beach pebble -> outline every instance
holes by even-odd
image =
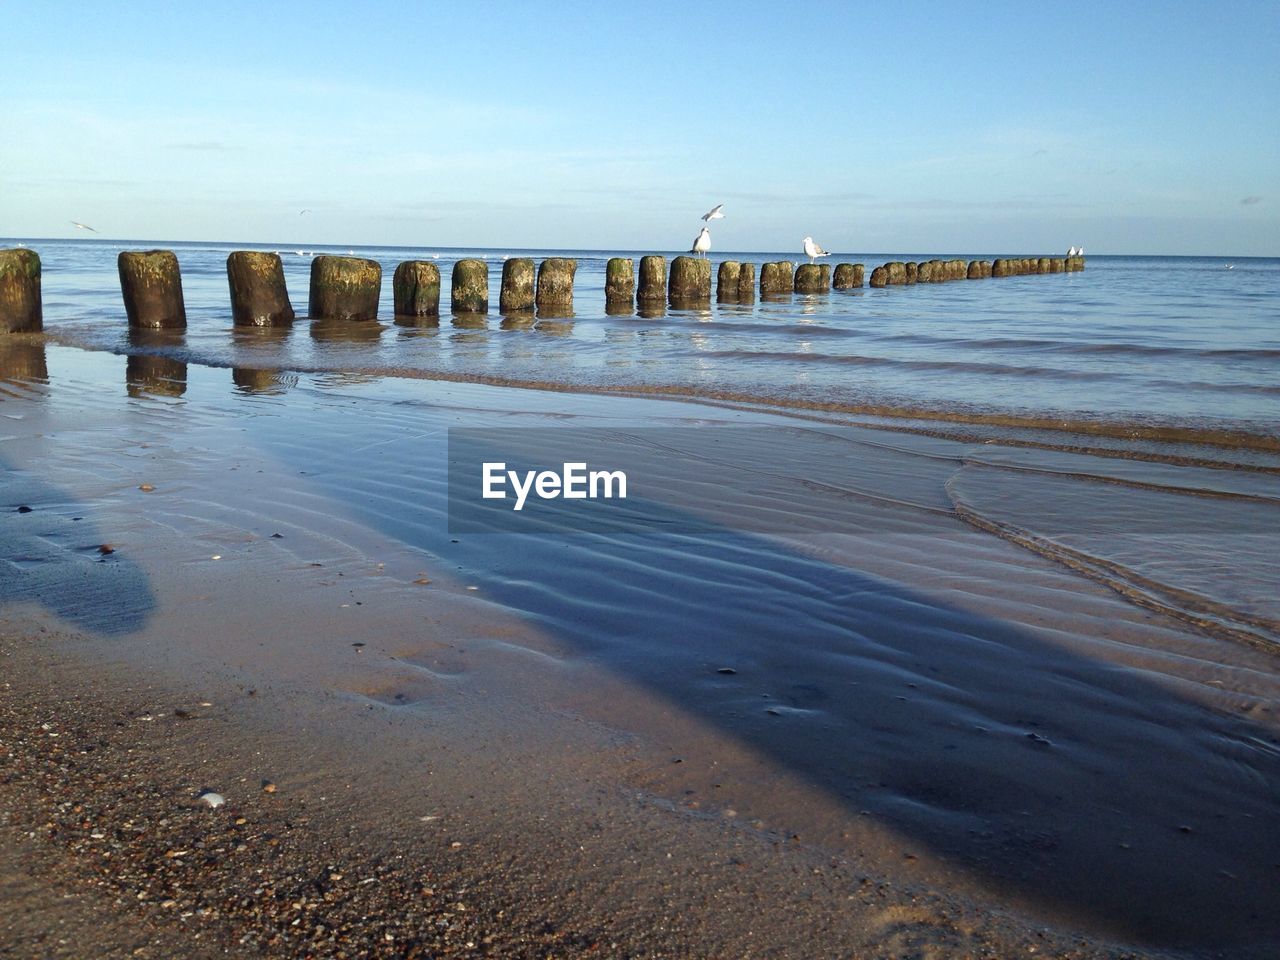
[[[156,489],[152,484],[144,483],[139,485],[138,489],[143,492],[152,492]]]
[[[205,791],[200,794],[197,799],[201,800],[210,807],[215,809],[221,806],[225,803],[225,799],[221,794],[211,791]]]
[[[115,547],[110,544],[102,544],[97,547],[98,552],[103,555],[108,555],[115,552]]]
[[[262,787],[263,792],[270,793],[276,792],[277,788],[276,784],[273,782],[268,780],[263,782]]]
[[[21,505],[17,507],[17,512],[23,514],[32,512],[33,508],[27,505]]]

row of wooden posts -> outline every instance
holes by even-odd
[[[672,260],[669,277],[665,256],[651,255],[640,258],[638,285],[632,258],[615,257],[606,262],[606,312],[654,309],[668,303],[677,308],[709,303],[711,295],[711,260],[681,255]],[[128,323],[132,327],[179,328],[187,326],[178,257],[169,250],[119,253],[118,268]],[[357,257],[317,256],[311,262],[308,312],[311,319],[376,320],[383,272],[377,261]],[[282,261],[276,253],[237,250],[228,256],[227,265],[234,324],[241,326],[267,326],[292,322],[296,317],[286,289]],[[536,270],[532,258],[511,258],[503,262],[499,309],[503,314],[568,312],[572,307],[576,259],[554,257],[543,260]],[[870,286],[1083,270],[1083,257],[966,261],[889,262],[871,271]],[[0,331],[21,332],[42,330],[39,256],[34,251],[22,248],[0,251]],[[761,264],[758,291],[765,296],[859,288],[864,285],[864,264],[852,263],[832,265],[781,261]],[[399,263],[393,276],[394,312],[397,317],[432,317],[439,314],[441,275],[436,263],[416,260]],[[489,306],[489,274],[486,260],[469,258],[455,262],[451,279],[451,309],[456,314],[487,313]],[[750,302],[756,291],[755,264],[726,260],[718,265],[716,291],[719,302]]]

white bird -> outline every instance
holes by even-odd
[[[824,250],[821,246],[814,242],[811,237],[807,236],[803,240],[803,252],[809,259],[810,263],[813,263],[814,259],[819,257],[830,256],[829,252]]]
[[[85,230],[92,232],[98,232],[96,229],[86,224],[71,220],[70,223],[78,229]]]
[[[702,220],[708,222],[712,220],[725,218],[722,210],[723,208],[723,204],[719,204],[701,217]]]
[[[1085,248],[1081,245],[1077,250],[1076,256],[1083,257],[1085,253]]]
[[[707,227],[703,227],[692,245],[690,252],[696,253],[705,257],[711,246],[711,241],[709,229]]]
[[[1066,256],[1073,257],[1077,256],[1077,251],[1074,245],[1069,248]]]

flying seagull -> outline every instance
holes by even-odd
[[[711,241],[709,229],[707,227],[703,227],[692,245],[690,252],[696,253],[705,257],[711,246]]]
[[[301,216],[312,212],[310,208],[305,208],[307,209],[303,209],[299,212],[299,216]]]
[[[812,237],[806,236],[803,240],[803,252],[809,258],[809,262],[813,263],[815,258],[829,256],[830,254],[813,241]]]
[[[85,230],[92,232],[98,232],[96,229],[83,223],[72,220],[70,223],[78,229]]]
[[[700,218],[701,219],[708,222],[712,220],[725,218],[722,210],[723,208],[723,204],[719,204]]]

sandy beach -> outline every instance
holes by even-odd
[[[661,399],[580,396],[453,383],[185,368],[178,396],[142,379],[132,359],[42,346],[43,377],[14,376],[5,397],[4,762],[4,885],[28,910],[5,910],[0,941],[11,956],[145,955],[396,956],[1269,956],[1276,939],[1276,687],[1265,591],[1269,537],[1247,519],[1265,500],[1268,475],[1182,466],[1216,494],[1186,499],[1191,506],[1239,500],[1245,520],[1211,540],[1237,563],[1236,588],[1258,604],[1214,607],[1185,578],[1176,596],[1136,573],[1169,559],[1171,536],[1195,560],[1196,524],[1112,543],[1102,530],[1067,529],[1042,507],[1114,487],[1119,515],[1138,518],[1173,495],[1167,464],[1039,450]],[[671,526],[667,534],[450,532],[446,446],[450,429],[507,425],[551,456],[544,430],[601,429],[660,481],[628,509]],[[1010,473],[1050,488],[1018,498],[997,481]],[[717,468],[691,472],[672,465],[695,453]],[[197,797],[208,789],[227,799],[214,810]]]

